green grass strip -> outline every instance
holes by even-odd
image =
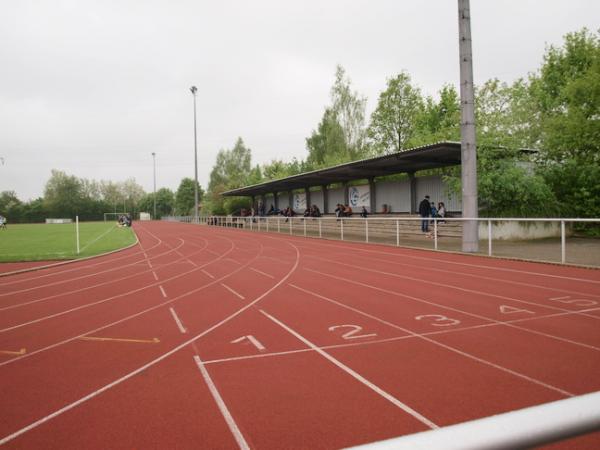
[[[121,228],[112,222],[83,222],[79,224],[80,234],[80,254],[76,255],[76,232],[75,223],[69,224],[9,224],[6,229],[0,229],[0,262],[6,262],[71,259],[91,256],[125,247],[134,243],[136,239],[133,231],[129,228]]]

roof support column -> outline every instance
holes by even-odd
[[[348,186],[348,182],[346,181],[343,182],[344,200],[344,205],[349,205],[349,197]]]
[[[310,209],[311,205],[311,201],[310,188],[308,187],[305,188],[306,204],[306,208]]]
[[[278,194],[277,192],[273,192],[274,203],[274,207],[275,209],[279,209],[278,202]]]
[[[370,212],[371,214],[375,213],[377,209],[376,204],[377,206],[376,197],[376,188],[375,179],[376,178],[372,177],[368,179],[369,184],[370,196]]]
[[[254,210],[255,215],[257,211],[256,212],[255,205],[255,197],[253,194],[251,197],[251,209]]]
[[[293,192],[291,189],[289,192],[288,200],[289,204],[288,205],[291,210],[293,210],[294,202],[293,196]]]
[[[327,214],[328,212],[328,192],[327,185],[322,185],[321,188],[322,188],[323,200],[323,214]]]
[[[410,207],[410,214],[416,214],[417,210],[417,198],[416,185],[417,183],[414,171],[408,173],[410,183],[409,187]]]

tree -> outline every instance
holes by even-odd
[[[311,137],[306,139],[306,146],[308,150],[307,165],[314,169],[348,161],[351,157],[348,151],[343,129],[337,120],[334,112],[330,109],[326,109],[322,119],[318,126],[317,130],[312,132]]]
[[[232,211],[227,210],[225,202],[221,195],[224,191],[259,182],[261,178],[260,167],[256,166],[253,168],[251,164],[251,150],[245,146],[241,137],[237,139],[233,148],[229,150],[222,149],[218,152],[216,162],[211,171],[209,184],[205,202],[206,210],[213,214],[226,214]]]
[[[345,70],[339,64],[336,68],[335,81],[331,91],[331,95],[332,105],[330,109],[333,116],[341,128],[349,156],[353,159],[362,156],[365,136],[365,116],[366,98],[359,95],[357,91],[352,91],[351,84],[351,80],[345,76]]]
[[[371,140],[374,152],[378,154],[385,154],[401,151],[406,148],[407,142],[415,135],[419,118],[423,115],[424,105],[420,90],[412,85],[410,77],[405,71],[387,81],[387,89],[380,94],[377,106],[371,117],[368,135]]]
[[[539,112],[539,119],[542,128],[540,140],[545,160],[560,161],[571,158],[582,163],[599,163],[600,156],[600,32],[592,34],[585,28],[578,32],[570,33],[565,36],[563,48],[551,46],[546,52],[543,64],[539,72],[531,76],[531,93]]]
[[[182,179],[175,195],[175,204],[176,214],[181,215],[193,215],[193,212],[195,204],[195,191],[194,187],[195,183],[193,179],[187,177]],[[198,201],[200,203],[204,194],[199,184],[197,184],[198,194]]]
[[[156,203],[157,219],[172,214],[175,206],[175,195],[169,188],[161,188],[156,191]],[[141,211],[147,212],[148,211],[153,211],[154,203],[154,193],[147,193],[138,201],[137,205]]]
[[[79,214],[83,203],[83,189],[81,181],[74,176],[69,176],[64,172],[52,169],[50,178],[46,184],[44,197],[45,207],[51,216],[58,217],[73,217]]]

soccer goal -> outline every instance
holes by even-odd
[[[111,220],[117,221],[120,215],[121,216],[125,216],[129,213],[125,212],[106,212],[108,213],[104,213],[104,222]]]

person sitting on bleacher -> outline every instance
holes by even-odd
[[[360,214],[361,217],[366,218],[368,217],[368,212],[365,206],[363,206]]]
[[[319,209],[317,205],[312,205],[311,210],[311,216],[314,217],[320,217],[321,215],[320,209]]]
[[[344,210],[343,211],[343,215],[346,217],[351,217],[353,213],[352,208],[348,205],[343,205]]]

